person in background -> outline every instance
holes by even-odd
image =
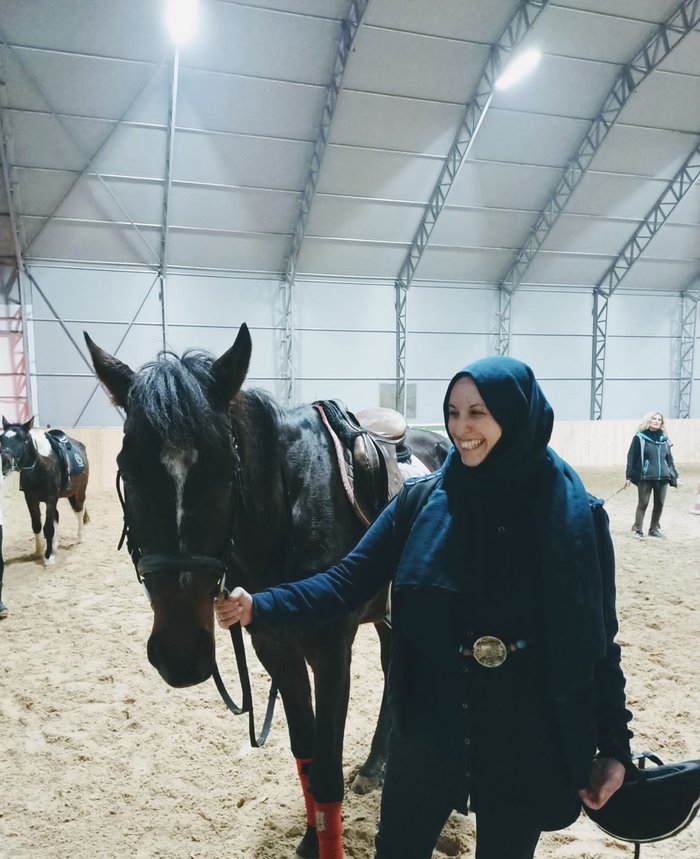
[[[649,531],[649,537],[661,538],[660,521],[669,485],[678,487],[678,474],[671,451],[672,445],[666,434],[663,415],[659,412],[651,412],[643,418],[629,448],[627,459],[625,488],[631,483],[637,485],[638,495],[638,502],[632,530],[637,538],[644,538],[643,522],[650,499],[653,493],[653,505]]]
[[[240,587],[216,605],[217,620],[224,629],[236,622],[254,628],[327,621],[362,604],[390,580],[392,589],[392,644],[388,688],[393,722],[376,840],[376,859],[429,859],[451,811],[475,812],[477,833],[476,859],[532,859],[541,831],[565,828],[579,816],[581,802],[599,809],[620,786],[631,763],[628,722],[617,634],[613,548],[602,503],[588,494],[576,473],[548,447],[554,415],[530,367],[507,356],[477,360],[453,376],[444,399],[444,423],[453,445],[440,472],[408,482],[368,530],[354,550],[335,566],[310,578],[250,595]],[[423,500],[407,523],[403,518],[416,491]]]

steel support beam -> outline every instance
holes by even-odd
[[[514,14],[498,40],[492,47],[473,96],[467,105],[464,118],[442,166],[437,182],[431,194],[416,232],[395,281],[396,295],[397,370],[396,389],[396,409],[405,414],[405,395],[406,311],[407,295],[436,223],[445,205],[460,168],[466,159],[475,140],[491,99],[494,85],[506,56],[517,47],[550,0],[524,0],[518,6]]]
[[[167,350],[168,323],[167,304],[167,276],[170,229],[170,209],[174,155],[175,136],[180,63],[179,50],[176,49],[173,56],[167,131],[166,161],[165,166],[161,239],[159,261],[159,271],[163,350]]]
[[[7,129],[4,108],[0,105],[0,158],[3,182],[7,201],[9,217],[16,263],[16,272],[22,331],[22,344],[24,360],[25,397],[27,405],[27,412],[35,412],[35,405],[31,377],[26,290],[24,280],[26,273],[19,232],[19,225],[15,208],[14,193],[14,187],[11,180],[8,147],[9,134]]]
[[[656,202],[641,221],[635,231],[594,289],[593,331],[592,342],[591,419],[598,420],[602,418],[605,374],[605,360],[607,333],[607,312],[609,299],[681,200],[694,185],[700,175],[700,142],[693,151],[664,190]]]
[[[498,292],[498,298],[499,304],[497,314],[497,324],[498,328],[497,343],[497,355],[508,355],[510,347],[511,315],[512,291],[503,287],[499,287]]]
[[[326,97],[320,123],[314,144],[310,167],[301,197],[300,208],[293,232],[291,249],[285,265],[285,272],[282,283],[284,316],[284,331],[282,339],[282,359],[283,399],[286,406],[293,405],[294,391],[293,329],[294,285],[298,258],[306,232],[310,212],[340,92],[345,71],[367,4],[369,0],[351,0],[348,16],[341,22],[338,48],[331,80],[326,90]]]
[[[500,282],[499,287],[515,290],[520,284],[526,271],[569,201],[613,125],[618,119],[625,105],[645,78],[662,63],[678,45],[700,23],[700,0],[684,0],[668,20],[657,28],[654,34],[637,54],[632,61],[624,66],[589,128],[576,154],[567,162],[562,176],[530,230],[527,240],[518,252],[514,263]]]
[[[676,417],[683,419],[690,419],[693,381],[694,355],[696,340],[697,316],[698,306],[700,299],[700,284],[696,281],[695,285],[688,288],[681,293],[680,315],[679,349],[677,375],[678,379],[678,392]]]

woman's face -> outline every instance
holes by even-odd
[[[448,430],[465,466],[472,467],[477,466],[484,461],[502,436],[501,427],[489,412],[473,380],[467,375],[457,381],[451,389],[448,406]]]
[[[650,429],[654,430],[658,430],[662,427],[663,421],[662,416],[656,412],[650,419],[649,426],[650,424]]]

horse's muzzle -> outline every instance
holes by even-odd
[[[157,670],[165,682],[172,687],[181,688],[203,683],[211,677],[213,671],[215,654],[213,636],[205,629],[200,629],[190,640],[189,636],[185,639],[163,635],[162,633],[153,633],[147,642],[147,652],[149,661]]]

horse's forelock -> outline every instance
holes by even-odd
[[[201,443],[220,437],[222,425],[221,415],[214,411],[209,396],[212,383],[212,357],[203,353],[188,351],[181,358],[169,352],[161,353],[158,360],[145,365],[136,376],[129,391],[128,412],[136,414],[160,437],[164,446],[176,450],[199,447]]]

